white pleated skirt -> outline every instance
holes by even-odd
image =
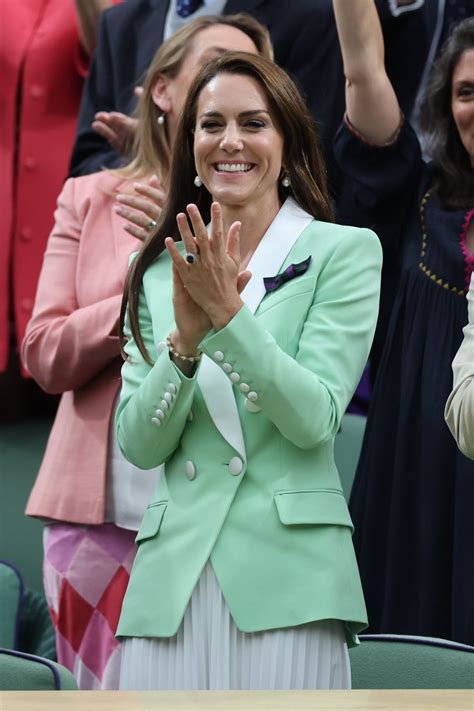
[[[340,620],[325,620],[294,627],[254,633],[245,633],[238,630],[233,621],[210,562],[208,562],[196,585],[177,635],[169,638],[123,638],[120,683],[121,690],[262,690],[285,689],[351,689],[350,665],[343,624]]]

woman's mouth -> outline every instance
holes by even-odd
[[[243,163],[232,163],[221,162],[214,164],[215,170],[219,173],[246,173],[250,171],[254,166],[254,164],[242,162]]]

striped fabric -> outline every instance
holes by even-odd
[[[56,633],[58,661],[73,673],[80,689],[118,689],[121,646],[115,635],[122,604],[136,550],[134,540],[136,533],[118,527],[111,523],[95,526],[84,526],[64,524],[53,524],[45,526],[43,577],[46,596]]]
[[[242,633],[235,626],[210,563],[208,563],[201,576],[193,593],[182,623],[176,637],[154,639],[124,638],[122,648],[122,666],[119,687],[124,690],[166,690],[315,689],[347,689],[351,687],[350,665],[342,621],[326,620],[292,628],[255,633]]]

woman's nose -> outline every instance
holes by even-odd
[[[221,141],[220,146],[223,150],[230,151],[236,151],[241,150],[242,146],[242,142],[239,129],[235,126],[227,126],[222,137]]]

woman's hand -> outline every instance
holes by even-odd
[[[124,229],[133,236],[143,241],[148,237],[149,232],[153,229],[162,209],[166,195],[157,176],[152,176],[147,183],[135,182],[133,185],[135,193],[118,193],[116,199],[119,204],[114,207],[115,211],[121,216],[125,218],[129,222],[124,224]]]
[[[199,257],[195,264],[188,264],[179,252],[172,238],[167,238],[165,243],[183,287],[191,299],[200,307],[216,330],[223,328],[244,305],[239,295],[248,282],[251,276],[250,272],[240,272],[240,251],[239,240],[240,222],[234,222],[230,227],[225,238],[220,204],[214,202],[211,207],[211,229],[209,234],[196,205],[188,205],[187,212],[192,226],[191,230],[186,213],[180,213],[177,217],[177,223],[186,252],[196,253]]]
[[[112,148],[124,156],[129,158],[138,124],[138,120],[119,112],[113,112],[100,111],[95,114],[94,119],[91,125],[94,130],[108,141]]]
[[[171,335],[172,346],[181,354],[187,356],[193,356],[197,355],[197,349],[200,342],[212,327],[212,323],[203,309],[193,300],[183,284],[179,271],[173,262],[173,304],[176,327],[176,329]]]

